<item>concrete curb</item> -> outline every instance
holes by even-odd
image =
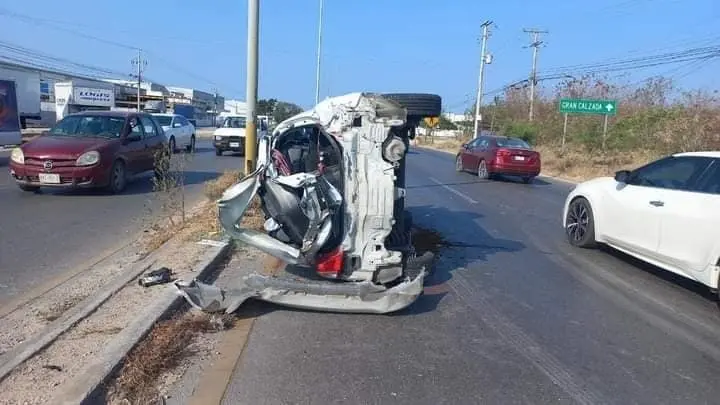
[[[184,301],[172,286],[168,286],[156,303],[142,312],[134,322],[129,325],[110,342],[103,353],[96,357],[96,361],[88,365],[68,383],[67,388],[54,400],[61,404],[81,404],[104,403],[103,399],[97,398],[101,393],[105,383],[119,367],[126,356],[150,331],[156,323],[164,318]],[[196,278],[200,279],[207,275],[230,251],[231,243],[225,242],[220,246],[211,246],[204,254],[196,267]]]
[[[0,382],[18,366],[49,345],[69,329],[91,314],[118,291],[131,281],[139,276],[154,264],[157,256],[162,249],[161,247],[142,260],[134,264],[129,271],[116,277],[109,286],[95,294],[90,296],[47,326],[41,331],[22,343],[0,356]]]

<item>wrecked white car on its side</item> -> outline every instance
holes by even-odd
[[[302,270],[305,275],[304,279],[272,277],[254,274],[246,278],[242,287],[235,291],[227,291],[195,281],[175,284],[190,303],[201,309],[234,311],[242,302],[251,297],[293,307],[341,312],[386,313],[402,309],[413,303],[421,293],[429,256],[416,257],[411,241],[411,217],[405,209],[405,159],[409,144],[422,118],[440,115],[441,101],[439,96],[427,94],[381,94],[353,93],[344,96],[326,99],[312,109],[285,120],[276,127],[272,134],[259,139],[257,169],[227,190],[218,202],[220,222],[230,236]],[[239,223],[250,203],[258,195],[265,217],[265,232],[242,228]]]

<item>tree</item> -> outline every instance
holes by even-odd
[[[304,110],[297,105],[289,102],[278,101],[275,105],[274,111],[272,113],[273,118],[276,123],[280,123],[286,119],[302,112]]]
[[[268,99],[262,99],[258,100],[256,108],[257,112],[257,115],[265,115],[269,116],[273,115],[275,109],[277,104],[277,100],[273,98]]]

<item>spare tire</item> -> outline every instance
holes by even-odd
[[[387,93],[382,95],[383,97],[395,101],[407,110],[407,115],[421,118],[430,117],[436,117],[440,116],[442,110],[441,105],[441,98],[439,95],[418,93]]]

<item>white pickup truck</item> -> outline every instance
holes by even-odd
[[[213,143],[217,156],[221,156],[223,152],[228,151],[244,154],[245,150],[245,134],[247,119],[245,115],[225,115],[219,125],[213,134]],[[257,129],[257,135],[258,139],[267,134],[268,126],[268,120],[258,118]]]

